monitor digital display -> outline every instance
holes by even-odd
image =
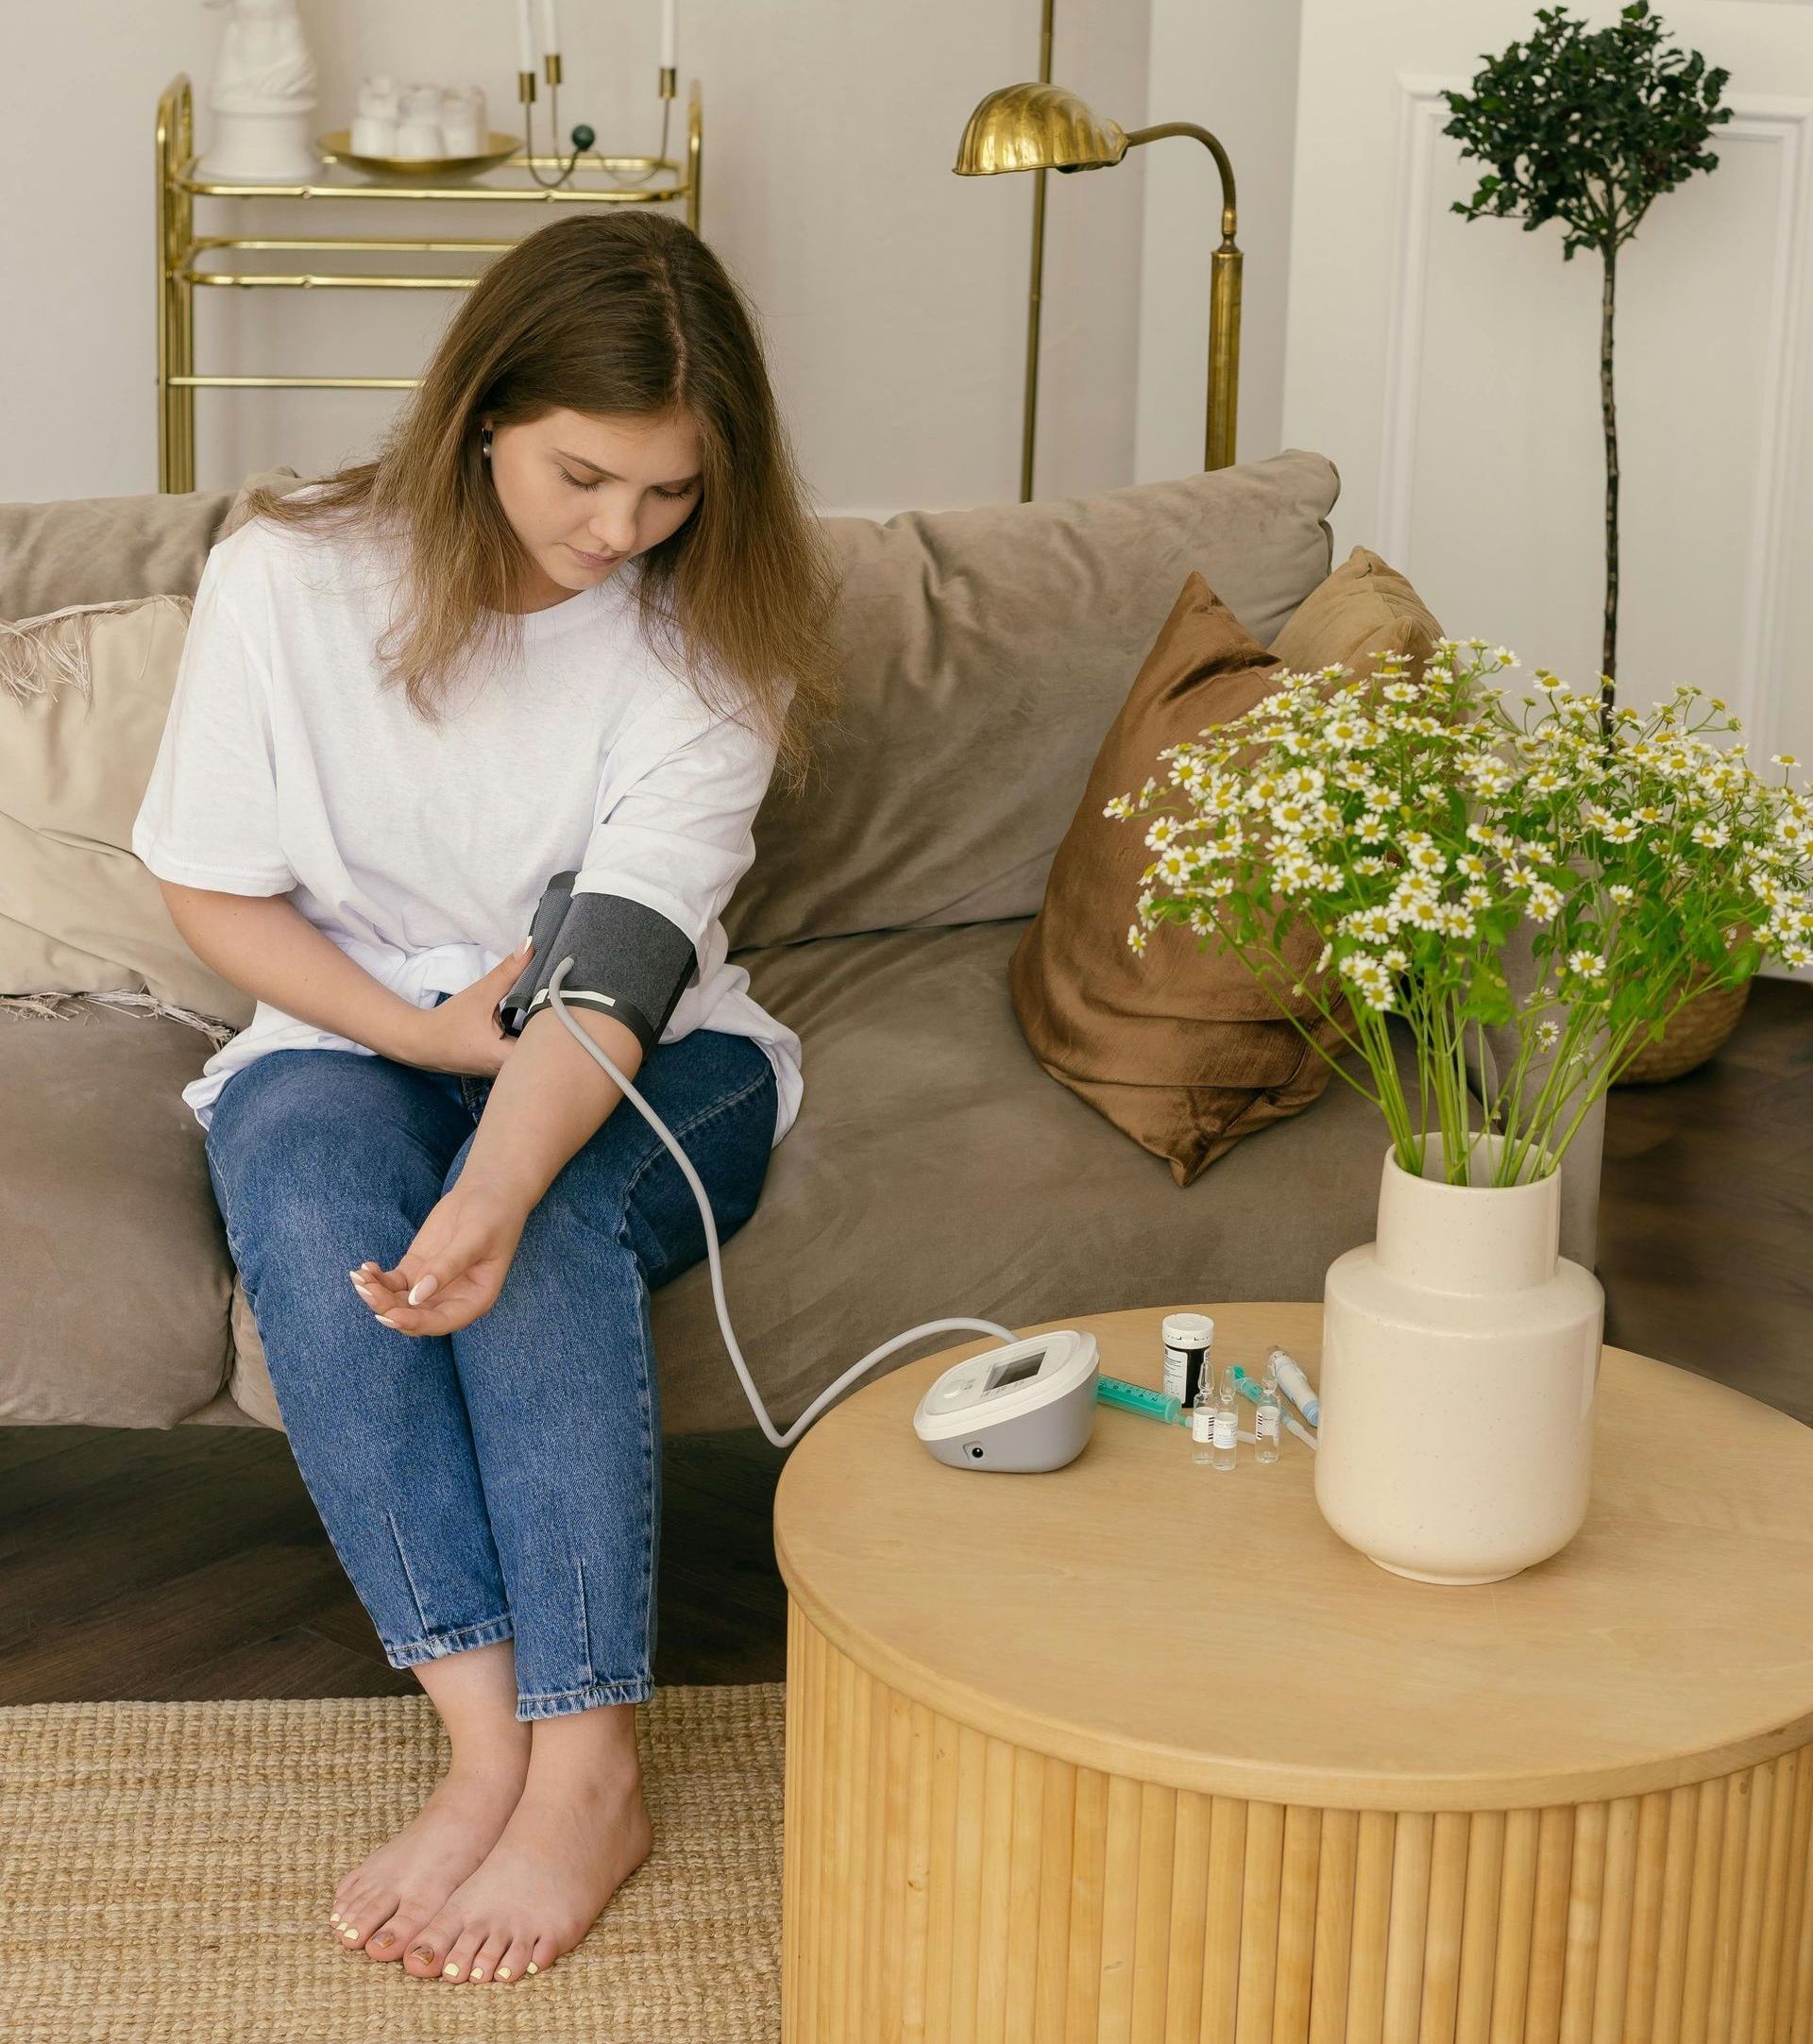
[[[1037,1375],[1044,1359],[1044,1351],[1040,1351],[1005,1366],[1000,1375],[994,1377],[990,1387],[991,1391],[997,1391]]]

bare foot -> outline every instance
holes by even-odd
[[[414,1936],[482,1862],[499,1840],[521,1795],[530,1755],[525,1745],[517,1755],[505,1753],[480,1763],[454,1762],[415,1818],[340,1882],[331,1917],[344,1950],[364,1949],[374,1960],[399,1960]]]
[[[489,1854],[409,1943],[403,1968],[419,1978],[510,1982],[547,1969],[555,1958],[578,1945],[621,1883],[645,1861],[652,1846],[652,1827],[634,1766],[585,1776],[532,1775],[520,1800]]]

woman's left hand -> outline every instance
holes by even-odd
[[[485,1313],[498,1298],[527,1219],[518,1202],[463,1177],[434,1205],[398,1264],[385,1271],[369,1259],[349,1275],[357,1291],[384,1325],[409,1335],[442,1335],[463,1327]]]

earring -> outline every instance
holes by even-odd
[[[482,428],[482,457],[487,460],[491,458],[492,448],[493,429],[488,425]]]

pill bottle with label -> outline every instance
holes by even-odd
[[[1161,1339],[1164,1345],[1163,1388],[1167,1394],[1176,1397],[1185,1411],[1193,1410],[1198,1384],[1205,1366],[1212,1371],[1211,1355],[1214,1324],[1211,1317],[1189,1311],[1167,1314],[1162,1321]]]

